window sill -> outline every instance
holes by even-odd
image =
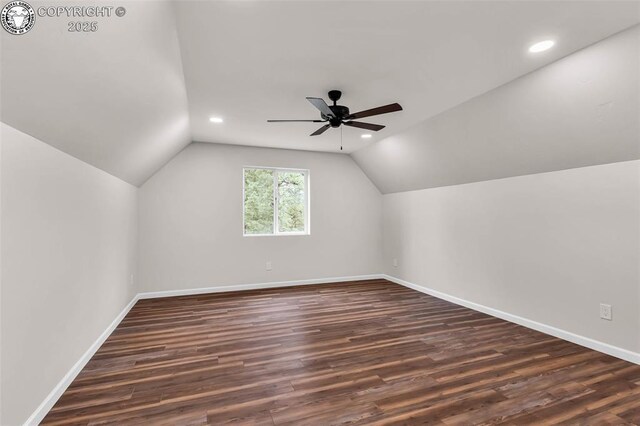
[[[290,233],[268,234],[243,234],[243,237],[280,237],[301,236],[310,236],[310,232],[302,232],[300,233]]]

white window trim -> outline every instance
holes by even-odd
[[[310,235],[310,196],[309,192],[310,184],[310,171],[306,169],[255,166],[244,166],[242,172],[242,235],[245,237],[263,237],[286,236],[301,236]],[[273,176],[274,181],[273,187],[274,215],[273,226],[274,232],[266,234],[245,234],[245,171],[255,169],[270,170],[274,171]],[[304,197],[304,208],[305,230],[301,232],[280,232],[278,224],[278,172],[296,172],[304,174]]]

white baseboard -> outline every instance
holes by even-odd
[[[121,312],[74,365],[27,420],[24,426],[35,426],[39,424],[71,383],[138,300],[154,298],[224,292],[284,287],[375,279],[385,279],[423,293],[481,312],[557,337],[606,354],[635,363],[640,365],[640,354],[534,321],[456,297],[391,276],[382,274],[364,275],[315,279],[247,284],[178,290],[138,293]]]
[[[75,378],[81,371],[104,342],[115,329],[138,300],[137,294],[125,307],[104,331],[81,357],[71,368],[27,420],[24,424],[26,426],[36,426],[41,422],[49,411],[55,404]]]
[[[247,284],[242,284],[186,289],[138,293],[139,299],[145,299],[178,296],[203,294],[210,293],[226,292],[250,290],[307,285],[366,280],[375,279],[382,279],[384,275],[378,274],[350,276],[289,281],[271,282]]]
[[[384,278],[381,274],[365,275],[289,281],[246,284],[166,291],[138,293],[120,313],[73,366],[26,421],[24,426],[35,426],[39,424],[95,353],[128,313],[138,300],[143,299],[211,293],[273,288],[305,285],[377,279]]]
[[[493,316],[570,342],[625,360],[636,364],[640,364],[640,353],[638,353],[602,342],[548,325],[502,311],[479,304],[419,285],[388,275],[382,275],[383,278],[393,282],[423,293]]]

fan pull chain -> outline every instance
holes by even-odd
[[[340,149],[342,152],[343,148],[343,128],[341,125],[340,129],[341,133],[341,139],[340,143],[341,141]]]

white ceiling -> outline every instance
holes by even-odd
[[[345,151],[350,152],[395,133],[638,22],[638,3],[625,2],[551,1],[518,2],[514,1],[344,2],[198,2],[182,2],[176,11],[186,80],[193,139],[199,141],[327,151],[339,150],[339,131],[331,129],[321,136],[309,137],[320,125],[316,123],[266,124],[267,119],[298,119],[319,118],[316,110],[305,100],[306,96],[326,97],[326,91],[335,88],[343,91],[342,103],[357,111],[398,101],[405,111],[361,120],[389,126],[367,141],[360,139],[361,129],[344,128]],[[549,38],[557,39],[557,47],[544,54],[532,55],[526,50],[531,43]],[[226,119],[224,126],[207,122],[211,115],[220,115]]]
[[[0,112],[2,121],[14,127],[135,185],[142,183],[191,141],[186,93],[172,6],[166,2],[135,2],[119,1],[118,5],[127,8],[126,16],[98,19],[98,31],[86,34],[67,32],[68,22],[80,19],[37,17],[32,31],[20,36],[11,35],[2,30],[1,93]],[[33,7],[52,6],[51,2],[29,1]],[[109,1],[100,4],[114,6]]]
[[[362,149],[353,154],[353,158],[381,192],[388,193],[453,185],[640,159],[640,26],[635,26],[553,63],[534,73],[529,74],[461,104],[404,131]]]
[[[638,2],[586,1],[407,2],[389,1],[354,2],[176,1],[118,2],[128,9],[124,18],[101,19],[99,32],[88,34],[67,33],[67,18],[38,18],[32,31],[20,37],[2,33],[1,116],[2,121],[138,186],[191,140],[312,150],[339,150],[339,131],[333,129],[318,137],[307,136],[319,126],[311,123],[266,124],[268,118],[316,118],[317,112],[304,98],[308,96],[324,96],[333,87],[344,91],[342,102],[354,111],[394,102],[402,103],[405,111],[363,120],[389,126],[367,142],[360,138],[361,131],[347,127],[344,131],[345,153],[404,130],[428,118],[638,22]],[[553,50],[533,57],[525,50],[532,42],[551,37],[559,42]],[[218,126],[207,121],[212,115],[224,117],[225,123]],[[31,2],[34,7],[51,3]]]

